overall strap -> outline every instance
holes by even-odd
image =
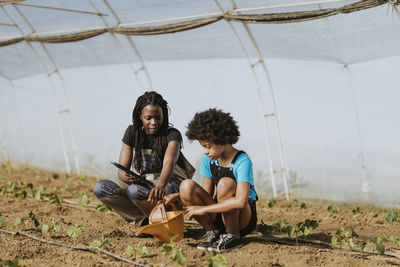
[[[241,150],[237,152],[231,162],[231,164],[234,164],[239,156],[242,154],[245,154],[245,152]]]

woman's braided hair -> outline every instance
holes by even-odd
[[[234,144],[238,141],[240,134],[239,129],[236,122],[230,114],[230,113],[224,113],[221,109],[211,108],[201,112],[196,113],[193,119],[189,123],[187,127],[186,135],[189,140],[205,140],[210,141],[218,145]]]
[[[142,170],[142,148],[145,136],[141,119],[140,120],[141,111],[144,107],[148,105],[152,105],[161,107],[163,116],[163,121],[161,126],[158,132],[154,136],[154,142],[152,150],[154,153],[155,158],[152,164],[152,169],[156,169],[158,170],[162,168],[162,163],[164,155],[167,145],[167,134],[169,126],[170,126],[168,117],[170,109],[169,109],[167,101],[158,93],[154,91],[147,91],[137,99],[136,104],[133,110],[132,117],[134,128],[134,142],[135,146],[134,149],[135,151],[133,163],[136,170]]]

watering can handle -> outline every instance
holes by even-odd
[[[149,216],[149,222],[150,224],[159,222],[166,221],[167,219],[166,213],[165,211],[165,207],[164,203],[159,203],[161,204],[157,204],[152,210]],[[175,212],[176,210],[177,212],[177,208],[175,204],[171,203],[169,204]]]

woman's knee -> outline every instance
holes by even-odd
[[[132,184],[128,186],[127,190],[127,194],[128,196],[132,201],[145,200],[148,198],[149,191],[146,187],[136,184]]]
[[[117,184],[110,180],[102,180],[95,184],[93,191],[96,197],[98,198],[109,197],[113,195],[113,190],[119,188],[120,188]]]
[[[235,196],[236,192],[236,188],[237,186],[236,182],[233,179],[225,177],[219,180],[217,187],[217,191],[218,201],[221,201]]]

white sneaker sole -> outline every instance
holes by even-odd
[[[212,251],[214,250],[220,253],[220,252],[224,252],[232,250],[236,248],[240,248],[244,245],[242,244],[240,244],[236,246],[228,249],[225,249],[221,250],[209,247],[208,250],[208,251]]]

